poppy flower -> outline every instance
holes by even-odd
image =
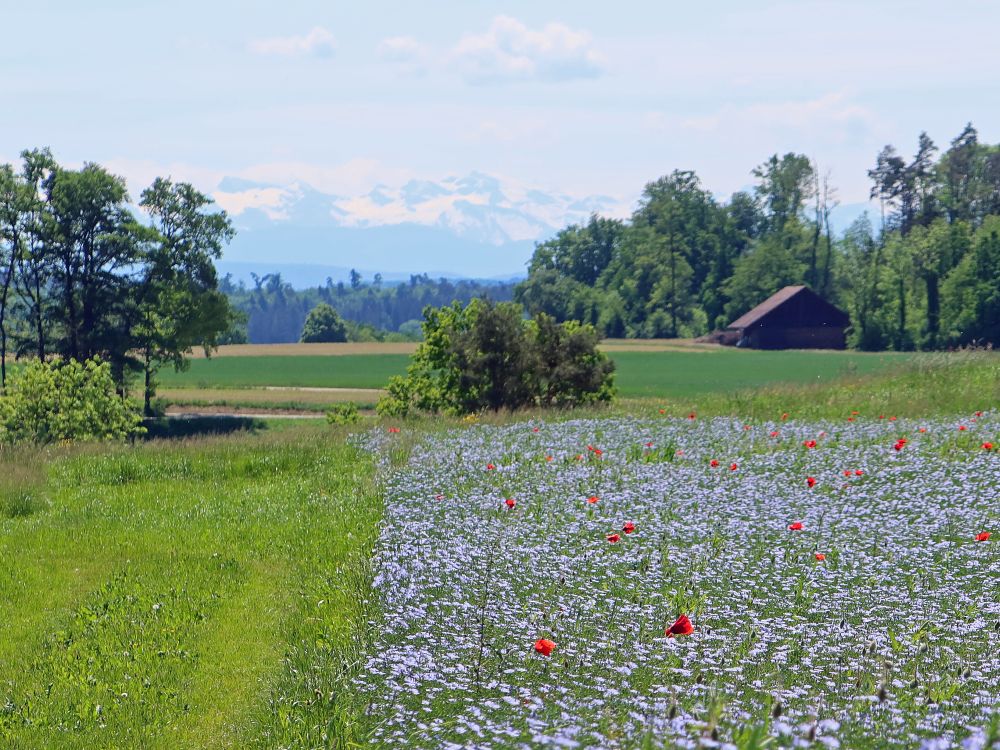
[[[814,556],[816,561],[821,562],[825,561],[826,559],[826,555],[822,553],[815,553]]]
[[[983,414],[983,412],[981,411],[976,411],[975,414],[976,417],[981,417]]]
[[[777,430],[773,431],[770,434],[771,437],[778,437],[779,434]]]
[[[783,421],[788,419],[789,415],[787,412],[786,412],[782,414],[781,419]]]
[[[854,410],[850,413],[854,416],[858,415],[860,411]]]
[[[854,471],[855,476],[861,476],[865,473],[861,470],[859,469]]]
[[[800,522],[794,522],[788,526],[788,530],[797,531],[803,530],[803,524]]]
[[[878,418],[880,420],[884,420],[885,418],[885,416],[883,415],[879,415]]]
[[[659,409],[659,412],[661,415],[666,413],[666,410],[664,409]]]
[[[694,420],[696,419],[696,415],[695,412],[691,412],[690,414],[689,412],[688,419],[690,420]]]
[[[958,429],[960,430],[958,431],[965,431],[967,430],[967,426],[965,425],[960,425]]]
[[[816,483],[816,479],[814,477],[808,476],[806,479],[807,484],[809,488],[810,488],[814,487]]]
[[[991,532],[980,532],[975,538],[977,542],[981,542],[989,540],[991,536]]]
[[[556,647],[556,645],[553,641],[546,639],[539,639],[534,643],[534,648],[536,652],[544,656],[549,656]]]
[[[539,433],[540,428],[536,426],[536,427],[533,428],[533,432],[537,433],[538,431]]]
[[[816,447],[817,443],[817,441],[813,439],[803,441],[803,445],[807,448],[812,449]]]
[[[388,432],[392,434],[400,432],[400,428],[396,427],[388,427]]]
[[[492,463],[488,463],[486,467],[487,470],[495,470],[496,468],[496,466]]]
[[[897,417],[895,416],[890,416],[889,419],[889,421],[896,421]]]
[[[685,614],[681,614],[675,622],[676,623],[665,629],[665,635],[669,638],[676,636],[693,634],[694,630],[692,623]]]
[[[445,495],[443,494],[436,494],[435,497],[435,499],[440,501],[445,499]]]
[[[591,496],[587,498],[587,502],[591,504],[595,504],[599,502],[599,497],[595,495],[596,496]]]
[[[618,542],[621,538],[619,534],[615,533],[607,534],[606,538],[608,542],[613,544]]]
[[[729,466],[730,471],[736,471],[738,468],[738,464],[734,462]]]
[[[901,451],[908,441],[904,438],[899,438],[893,446],[894,450]]]
[[[633,522],[629,521],[623,525],[622,530],[625,534],[632,534],[635,530],[635,526]]]
[[[719,461],[716,459],[712,459],[710,462],[710,467],[715,468],[719,466]]]
[[[551,455],[547,455],[546,457],[546,461],[549,462],[550,462],[553,460],[553,456]]]
[[[582,454],[578,454],[575,458],[575,460],[579,461],[584,459],[582,458],[584,458]]]
[[[981,446],[983,450],[990,451],[994,450],[993,449],[993,444],[990,442],[984,442]]]
[[[646,448],[652,448],[654,445],[655,444],[651,441],[649,441],[644,444]]]
[[[505,500],[505,503],[508,508],[512,509],[516,506],[516,502],[513,498],[509,498]]]
[[[918,432],[923,433],[927,432],[926,431],[926,428],[922,427],[918,429]]]
[[[751,429],[751,426],[746,424],[742,426],[744,430],[747,431]]]
[[[852,422],[854,421],[854,417],[852,416],[847,418],[847,421]]]

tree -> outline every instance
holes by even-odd
[[[25,238],[25,219],[30,196],[28,192],[30,188],[14,171],[10,165],[0,165],[0,393],[5,388],[7,379],[6,361],[8,336],[8,312],[17,266],[19,262]]]
[[[335,309],[327,303],[320,303],[311,310],[306,318],[300,338],[301,343],[316,343],[343,342],[347,341],[347,327]]]
[[[808,157],[801,154],[787,153],[780,157],[776,154],[771,156],[769,160],[755,168],[751,173],[760,181],[755,190],[759,203],[764,207],[766,219],[766,232],[780,235],[788,222],[799,217],[805,203],[815,192],[815,170]]]
[[[141,195],[140,205],[150,216],[154,233],[149,236],[150,244],[143,259],[143,269],[136,285],[134,338],[142,353],[145,411],[150,415],[155,374],[162,365],[171,363],[178,372],[188,366],[187,354],[197,345],[208,355],[218,344],[220,337],[232,327],[234,319],[226,296],[219,291],[214,261],[221,257],[223,247],[235,234],[226,212],[205,211],[213,201],[187,183],[172,183],[169,179],[158,178]]]
[[[991,344],[995,347],[1000,346],[1000,217],[989,218],[977,233],[973,250],[967,253],[942,284],[943,300],[943,327],[948,340],[954,344]]]
[[[533,321],[524,321],[521,305],[477,299],[465,307],[457,303],[447,307],[425,309],[424,338],[412,359],[406,376],[390,378],[386,396],[378,402],[378,412],[388,415],[404,415],[413,409],[435,413],[465,414],[488,410],[514,410],[534,405],[567,406],[611,400],[614,392],[612,382],[613,364],[596,347],[598,335],[591,326],[557,322],[550,316],[540,315]]]

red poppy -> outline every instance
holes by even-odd
[[[538,431],[539,433],[540,428],[536,426],[536,427],[533,428],[533,432],[537,433]]]
[[[746,431],[750,430],[752,426],[748,425],[744,425],[743,428]]]
[[[546,457],[546,461],[550,462],[553,460],[553,456],[551,455],[547,455]]]
[[[927,432],[926,431],[926,428],[922,427],[918,429],[918,432],[923,433]]]
[[[607,541],[613,544],[618,542],[621,538],[619,534],[615,533],[611,533],[606,536]]]
[[[496,468],[496,466],[492,463],[488,463],[486,467],[487,470],[495,470]]]
[[[850,470],[844,470],[843,474],[844,474],[845,477],[849,477],[853,475],[851,474],[854,473]]]
[[[814,557],[816,561],[822,562],[826,560],[826,555],[822,553],[815,553]]]
[[[980,532],[975,538],[977,542],[981,542],[989,540],[991,536],[991,532]]]
[[[445,499],[445,495],[443,494],[436,494],[435,497],[435,499],[440,501]]]
[[[803,530],[803,524],[800,522],[794,522],[788,526],[788,530],[797,531]]]
[[[896,421],[896,416],[890,416],[889,419],[889,421]]]
[[[861,470],[859,469],[854,471],[855,476],[862,476],[864,472]]]
[[[965,425],[960,425],[958,429],[960,430],[958,431],[965,431],[967,430],[967,426]]]
[[[632,534],[635,530],[635,526],[633,522],[629,521],[623,525],[622,530],[625,534]]]
[[[648,448],[652,448],[654,444],[652,441],[650,441],[645,443],[645,447]]]
[[[681,614],[672,626],[665,629],[665,635],[669,638],[676,636],[693,634],[694,630],[692,623],[685,614]]]
[[[976,417],[981,417],[983,414],[983,412],[981,411],[976,411],[975,414]]]
[[[544,656],[549,656],[556,647],[556,645],[553,641],[546,639],[539,639],[534,643],[534,648],[536,652]]]
[[[901,451],[908,441],[904,438],[899,438],[893,446],[894,450]]]
[[[850,413],[855,416],[859,414],[859,411],[855,410],[854,410]]]
[[[782,414],[781,419],[783,421],[788,419],[789,415],[787,412],[786,412]]]
[[[991,442],[984,442],[981,446],[983,450],[992,451],[994,446]]]
[[[661,415],[666,413],[666,410],[664,409],[659,409],[659,412]]]
[[[710,462],[710,467],[715,468],[719,466],[719,461],[716,459],[712,459]]]
[[[847,418],[847,421],[852,422],[854,421],[854,417],[852,416]]]
[[[398,433],[400,432],[400,428],[396,427],[389,427],[388,430],[389,433]]]
[[[736,471],[738,468],[738,464],[734,462],[729,466],[730,471]]]
[[[807,484],[809,488],[810,488],[814,487],[816,483],[816,479],[814,477],[808,476],[806,479]]]
[[[690,420],[694,420],[696,419],[696,415],[695,412],[691,412],[690,414],[689,412],[688,419]]]
[[[817,441],[813,439],[803,441],[803,445],[807,448],[811,449],[816,447],[817,443]]]
[[[883,415],[879,415],[878,419],[881,420],[885,419],[885,416]]]
[[[587,502],[591,504],[595,504],[599,502],[599,497],[595,495],[596,496],[591,496],[587,498]]]
[[[771,437],[778,437],[778,433],[779,434],[777,430],[773,431],[770,434]]]
[[[509,498],[505,500],[505,503],[507,507],[513,509],[516,505],[516,500],[512,499],[513,498]]]

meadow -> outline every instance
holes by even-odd
[[[299,428],[296,432],[114,447],[0,452],[0,746],[16,748],[120,748],[309,747],[345,744],[352,736],[356,709],[346,687],[366,647],[372,614],[370,554],[378,534],[382,508],[371,458],[336,435]]]

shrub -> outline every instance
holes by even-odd
[[[378,402],[377,411],[384,416],[405,416],[413,409],[459,415],[486,411],[513,410],[533,406],[569,407],[612,400],[614,364],[596,348],[600,338],[592,326],[571,322],[560,324],[544,313],[527,322],[519,304],[473,300],[465,309],[457,302],[449,307],[425,309],[424,338],[414,355],[405,377],[394,377],[389,382],[386,395]]]
[[[28,442],[45,443],[60,441],[119,440],[144,431],[137,409],[117,394],[109,364],[95,358],[81,363],[75,360],[30,363],[11,380],[5,395],[0,396],[0,443]]]
[[[344,425],[356,424],[362,420],[357,405],[352,402],[334,403],[326,413],[326,419],[329,424]]]

